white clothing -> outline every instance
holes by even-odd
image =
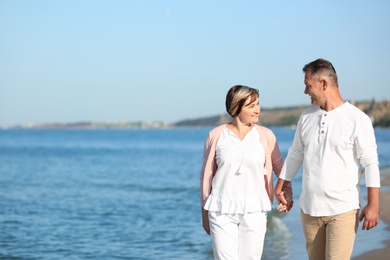
[[[272,206],[265,187],[264,175],[266,175],[265,164],[265,152],[263,147],[260,142],[260,136],[255,126],[250,130],[242,141],[231,131],[225,127],[222,131],[221,135],[216,144],[216,161],[218,169],[212,181],[212,190],[210,195],[207,199],[204,208],[208,211],[218,212],[224,214],[244,214],[252,212],[265,211],[270,211]]]
[[[213,247],[214,259],[233,260],[243,259],[248,260],[257,260],[261,259],[263,249],[267,223],[267,216],[266,212],[256,212],[243,215],[239,214],[234,215],[226,214],[222,214],[215,212],[209,212],[209,222],[210,226],[212,243]]]
[[[347,102],[335,109],[328,112],[317,106],[312,106],[303,112],[298,123],[293,143],[290,148],[279,178],[289,181],[294,177],[303,162],[302,187],[302,192],[299,200],[299,204],[304,213],[313,216],[327,216],[339,214],[359,208],[359,196],[360,166],[365,167],[366,187],[380,187],[380,180],[376,142],[373,128],[369,117],[356,107]]]

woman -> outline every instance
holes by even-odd
[[[207,233],[211,235],[214,255],[214,259],[260,259],[262,254],[267,220],[267,211],[271,210],[274,194],[272,171],[279,175],[283,164],[283,159],[280,153],[276,139],[272,131],[264,127],[254,124],[258,122],[260,111],[258,90],[246,86],[236,85],[229,90],[226,97],[226,110],[233,120],[227,124],[219,126],[210,131],[205,143],[203,164],[201,174],[201,199],[203,227]]]

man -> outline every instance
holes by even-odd
[[[364,220],[362,230],[368,230],[376,226],[379,221],[379,194],[380,180],[376,142],[373,128],[369,117],[356,107],[343,100],[339,92],[337,75],[332,63],[323,59],[317,59],[303,67],[305,88],[304,93],[311,97],[312,106],[302,113],[298,122],[293,143],[289,150],[275,190],[279,204],[279,209],[291,208],[292,198],[282,192],[296,174],[303,162],[302,185],[302,191],[299,201],[303,232],[306,239],[306,249],[310,260],[333,259],[350,259],[358,226],[358,221]],[[361,211],[359,217],[359,191],[360,169],[362,165],[365,169],[366,186],[368,193],[367,204]]]

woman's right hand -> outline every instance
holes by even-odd
[[[207,234],[210,235],[210,228],[209,224],[208,211],[202,208],[202,221],[203,227]]]

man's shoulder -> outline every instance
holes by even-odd
[[[363,111],[354,105],[350,103],[348,101],[345,103],[346,109],[348,109],[352,112],[359,114],[363,114],[366,115]]]
[[[369,116],[363,111],[354,105],[348,102],[346,102],[344,106],[344,110],[340,112],[342,113],[342,114],[352,120],[354,120],[357,122],[363,121],[367,121],[371,122],[371,120]]]

